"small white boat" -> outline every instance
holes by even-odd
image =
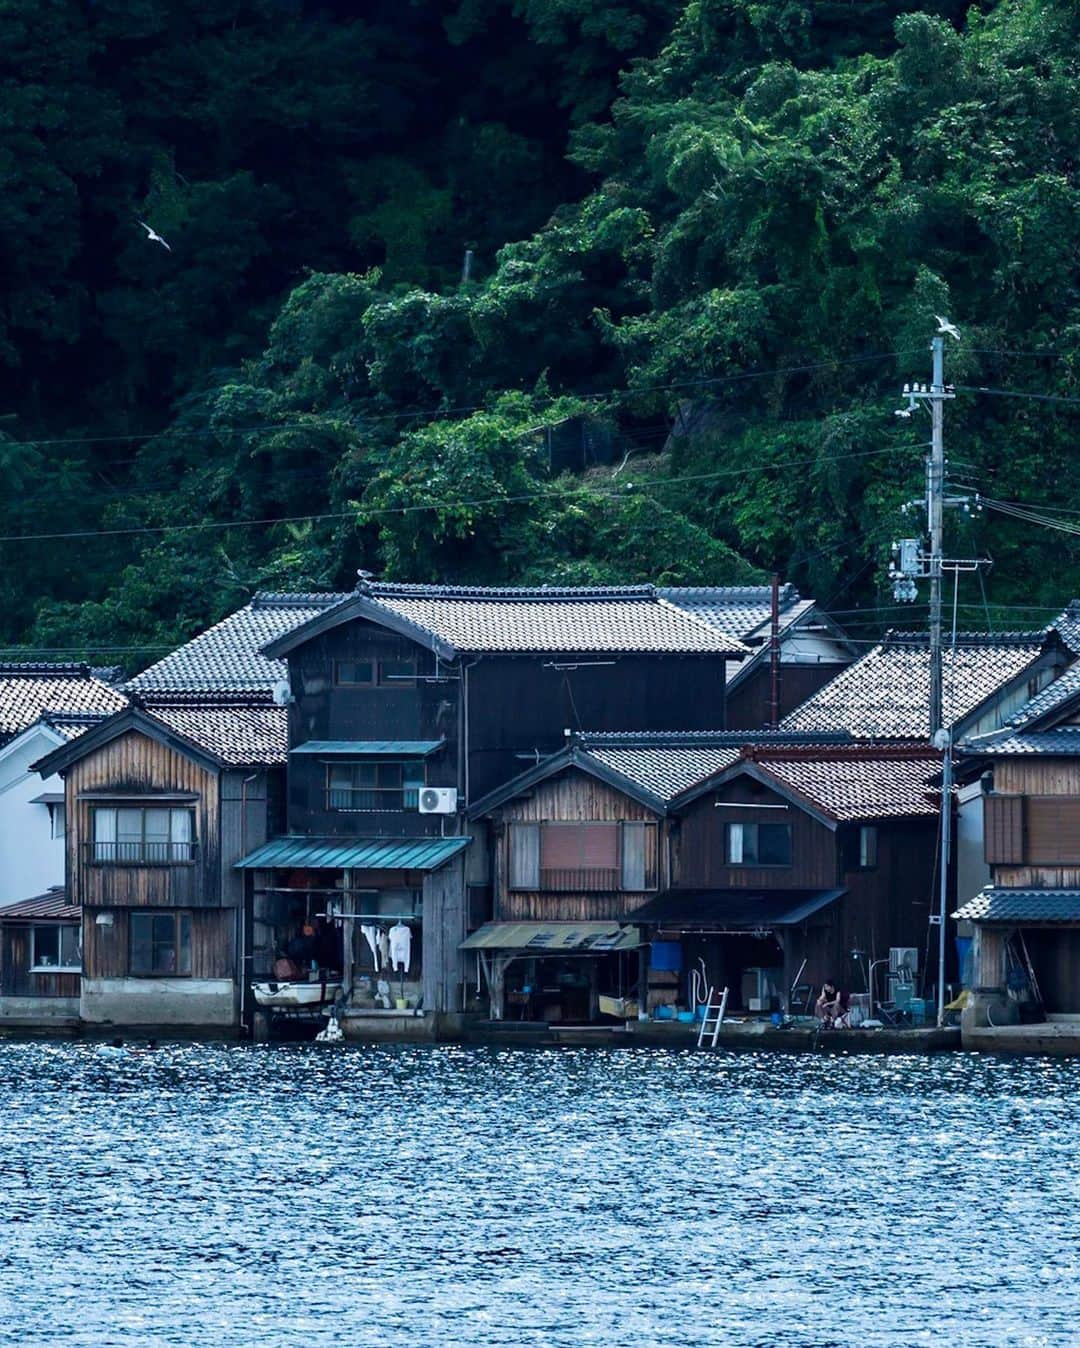
[[[341,981],[295,981],[289,982],[267,981],[252,984],[252,989],[256,1002],[263,1007],[293,1008],[317,1006],[335,1000],[342,987]]]

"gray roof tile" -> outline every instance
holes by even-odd
[[[162,690],[218,692],[251,690],[268,691],[287,674],[286,665],[261,654],[262,647],[350,596],[341,594],[257,593],[251,602],[134,677],[126,687],[133,692]]]
[[[1025,924],[1034,923],[1080,923],[1080,889],[1015,889],[986,887],[952,914],[958,920]]]
[[[927,739],[929,732],[930,655],[926,640],[910,634],[894,634],[844,670],[783,720],[781,728],[808,732],[816,730],[846,730],[859,739]],[[957,647],[943,653],[945,723],[951,725],[964,718],[1031,664],[1042,648],[1042,634],[1003,634],[990,637],[977,634],[960,634]]]
[[[663,599],[652,586],[525,589],[520,587],[494,588],[369,584],[357,591],[377,606],[416,625],[462,652],[646,652],[746,654],[745,647],[734,638]]]
[[[663,587],[656,591],[661,597],[729,635],[745,640],[771,620],[771,586],[749,586],[745,587]],[[785,584],[780,591],[780,613],[782,630],[814,607],[814,600],[802,600],[793,585]]]
[[[282,764],[287,761],[288,738],[287,709],[273,704],[268,699],[256,700],[250,694],[237,696],[165,695],[140,697],[141,711],[166,728],[182,736],[215,758],[228,765],[245,766]]]
[[[63,712],[110,713],[127,705],[127,698],[119,691],[91,674],[87,666],[78,664],[62,664],[0,663],[0,741],[19,734],[49,711]]]
[[[1048,731],[1020,731],[1010,734],[980,737],[966,741],[961,747],[966,751],[980,755],[1002,756],[1029,755],[1056,756],[1071,756],[1080,755],[1080,725],[1064,725]]]

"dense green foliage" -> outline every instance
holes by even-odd
[[[0,521],[4,538],[0,639],[57,650],[117,651],[130,665],[229,610],[257,586],[350,586],[356,567],[411,580],[743,582],[776,569],[839,609],[865,608],[857,625],[892,621],[882,577],[901,502],[920,491],[926,420],[893,418],[902,381],[928,377],[933,314],[949,313],[965,333],[946,353],[957,385],[1078,394],[1077,192],[1080,11],[1071,0],[915,3],[911,0],[467,0],[355,6],[264,0],[101,0],[94,5],[3,0],[0,244],[7,282],[0,320],[6,399],[0,444]],[[962,392],[947,414],[952,476],[992,496],[1080,512],[1080,490],[1070,472],[1076,406]],[[1080,553],[1069,536],[990,516],[951,523],[950,550],[991,554],[990,597],[1026,626],[1080,585]],[[171,253],[144,238],[141,218],[170,240]],[[970,579],[961,601],[983,603]]]

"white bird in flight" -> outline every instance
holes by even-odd
[[[948,334],[958,341],[962,340],[959,329],[945,317],[938,315],[934,315],[938,324],[938,334]]]
[[[159,244],[167,250],[171,252],[171,247],[163,237],[144,221],[140,219],[137,221],[146,232],[148,240]]]

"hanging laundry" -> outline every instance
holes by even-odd
[[[380,969],[391,967],[390,962],[390,948],[388,935],[385,929],[381,929],[378,936],[380,958],[376,965]]]
[[[411,931],[407,926],[399,922],[389,930],[389,942],[391,969],[395,971],[400,967],[406,974],[409,970],[411,959]]]
[[[377,972],[380,968],[379,953],[379,929],[376,925],[361,924],[361,930],[362,934],[372,952],[374,968]]]

